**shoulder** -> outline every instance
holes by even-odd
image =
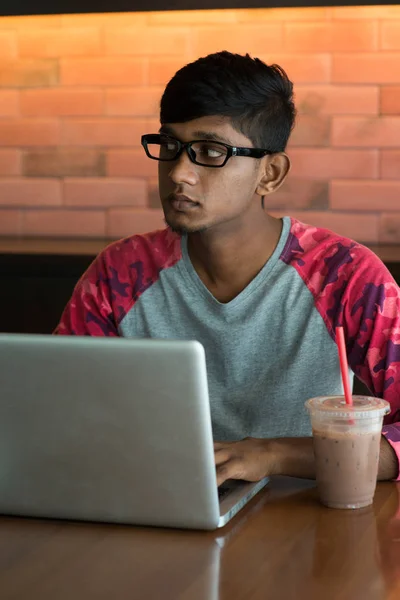
[[[385,279],[391,276],[382,262],[369,248],[349,238],[340,235],[330,230],[309,225],[292,218],[289,236],[281,256],[282,261],[296,268],[300,274],[307,278],[321,279],[332,283],[343,277],[347,279],[352,276],[368,270],[370,279],[382,275]]]
[[[118,322],[142,294],[158,281],[161,272],[165,269],[171,267],[181,259],[181,237],[168,228],[140,235],[136,235],[119,240],[108,245],[96,258],[78,284],[77,291],[83,294],[87,293],[96,298],[99,303],[104,303],[105,299],[111,305]]]
[[[134,264],[141,264],[159,271],[176,263],[181,257],[181,237],[177,234],[173,233],[168,227],[166,229],[154,231],[149,233],[131,236],[112,243],[103,250],[98,257],[99,262],[108,267],[112,267],[118,270],[128,268]]]

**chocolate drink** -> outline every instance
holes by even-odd
[[[371,504],[375,493],[380,447],[380,429],[373,426],[370,430],[356,428],[345,431],[325,431],[314,429],[313,434],[316,465],[317,483],[322,504],[336,508],[360,508]]]

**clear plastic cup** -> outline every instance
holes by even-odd
[[[346,509],[356,509],[372,504],[377,478],[382,424],[384,415],[391,411],[389,403],[382,399],[364,396],[353,396],[353,406],[346,405],[345,396],[327,396],[308,399],[305,404],[310,414],[313,435],[317,485],[321,502],[328,507]]]

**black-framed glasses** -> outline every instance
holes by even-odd
[[[257,158],[273,153],[265,149],[237,147],[211,140],[196,140],[183,143],[171,136],[164,134],[147,134],[142,136],[141,142],[148,157],[155,160],[162,161],[176,161],[185,149],[191,161],[197,165],[215,168],[223,167],[232,156],[243,156]]]

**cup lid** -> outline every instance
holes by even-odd
[[[312,398],[306,401],[305,406],[312,412],[318,412],[341,418],[358,418],[356,419],[380,417],[384,414],[388,414],[391,409],[389,403],[383,399],[367,396],[353,395],[353,407],[347,404],[344,396],[323,396]]]

